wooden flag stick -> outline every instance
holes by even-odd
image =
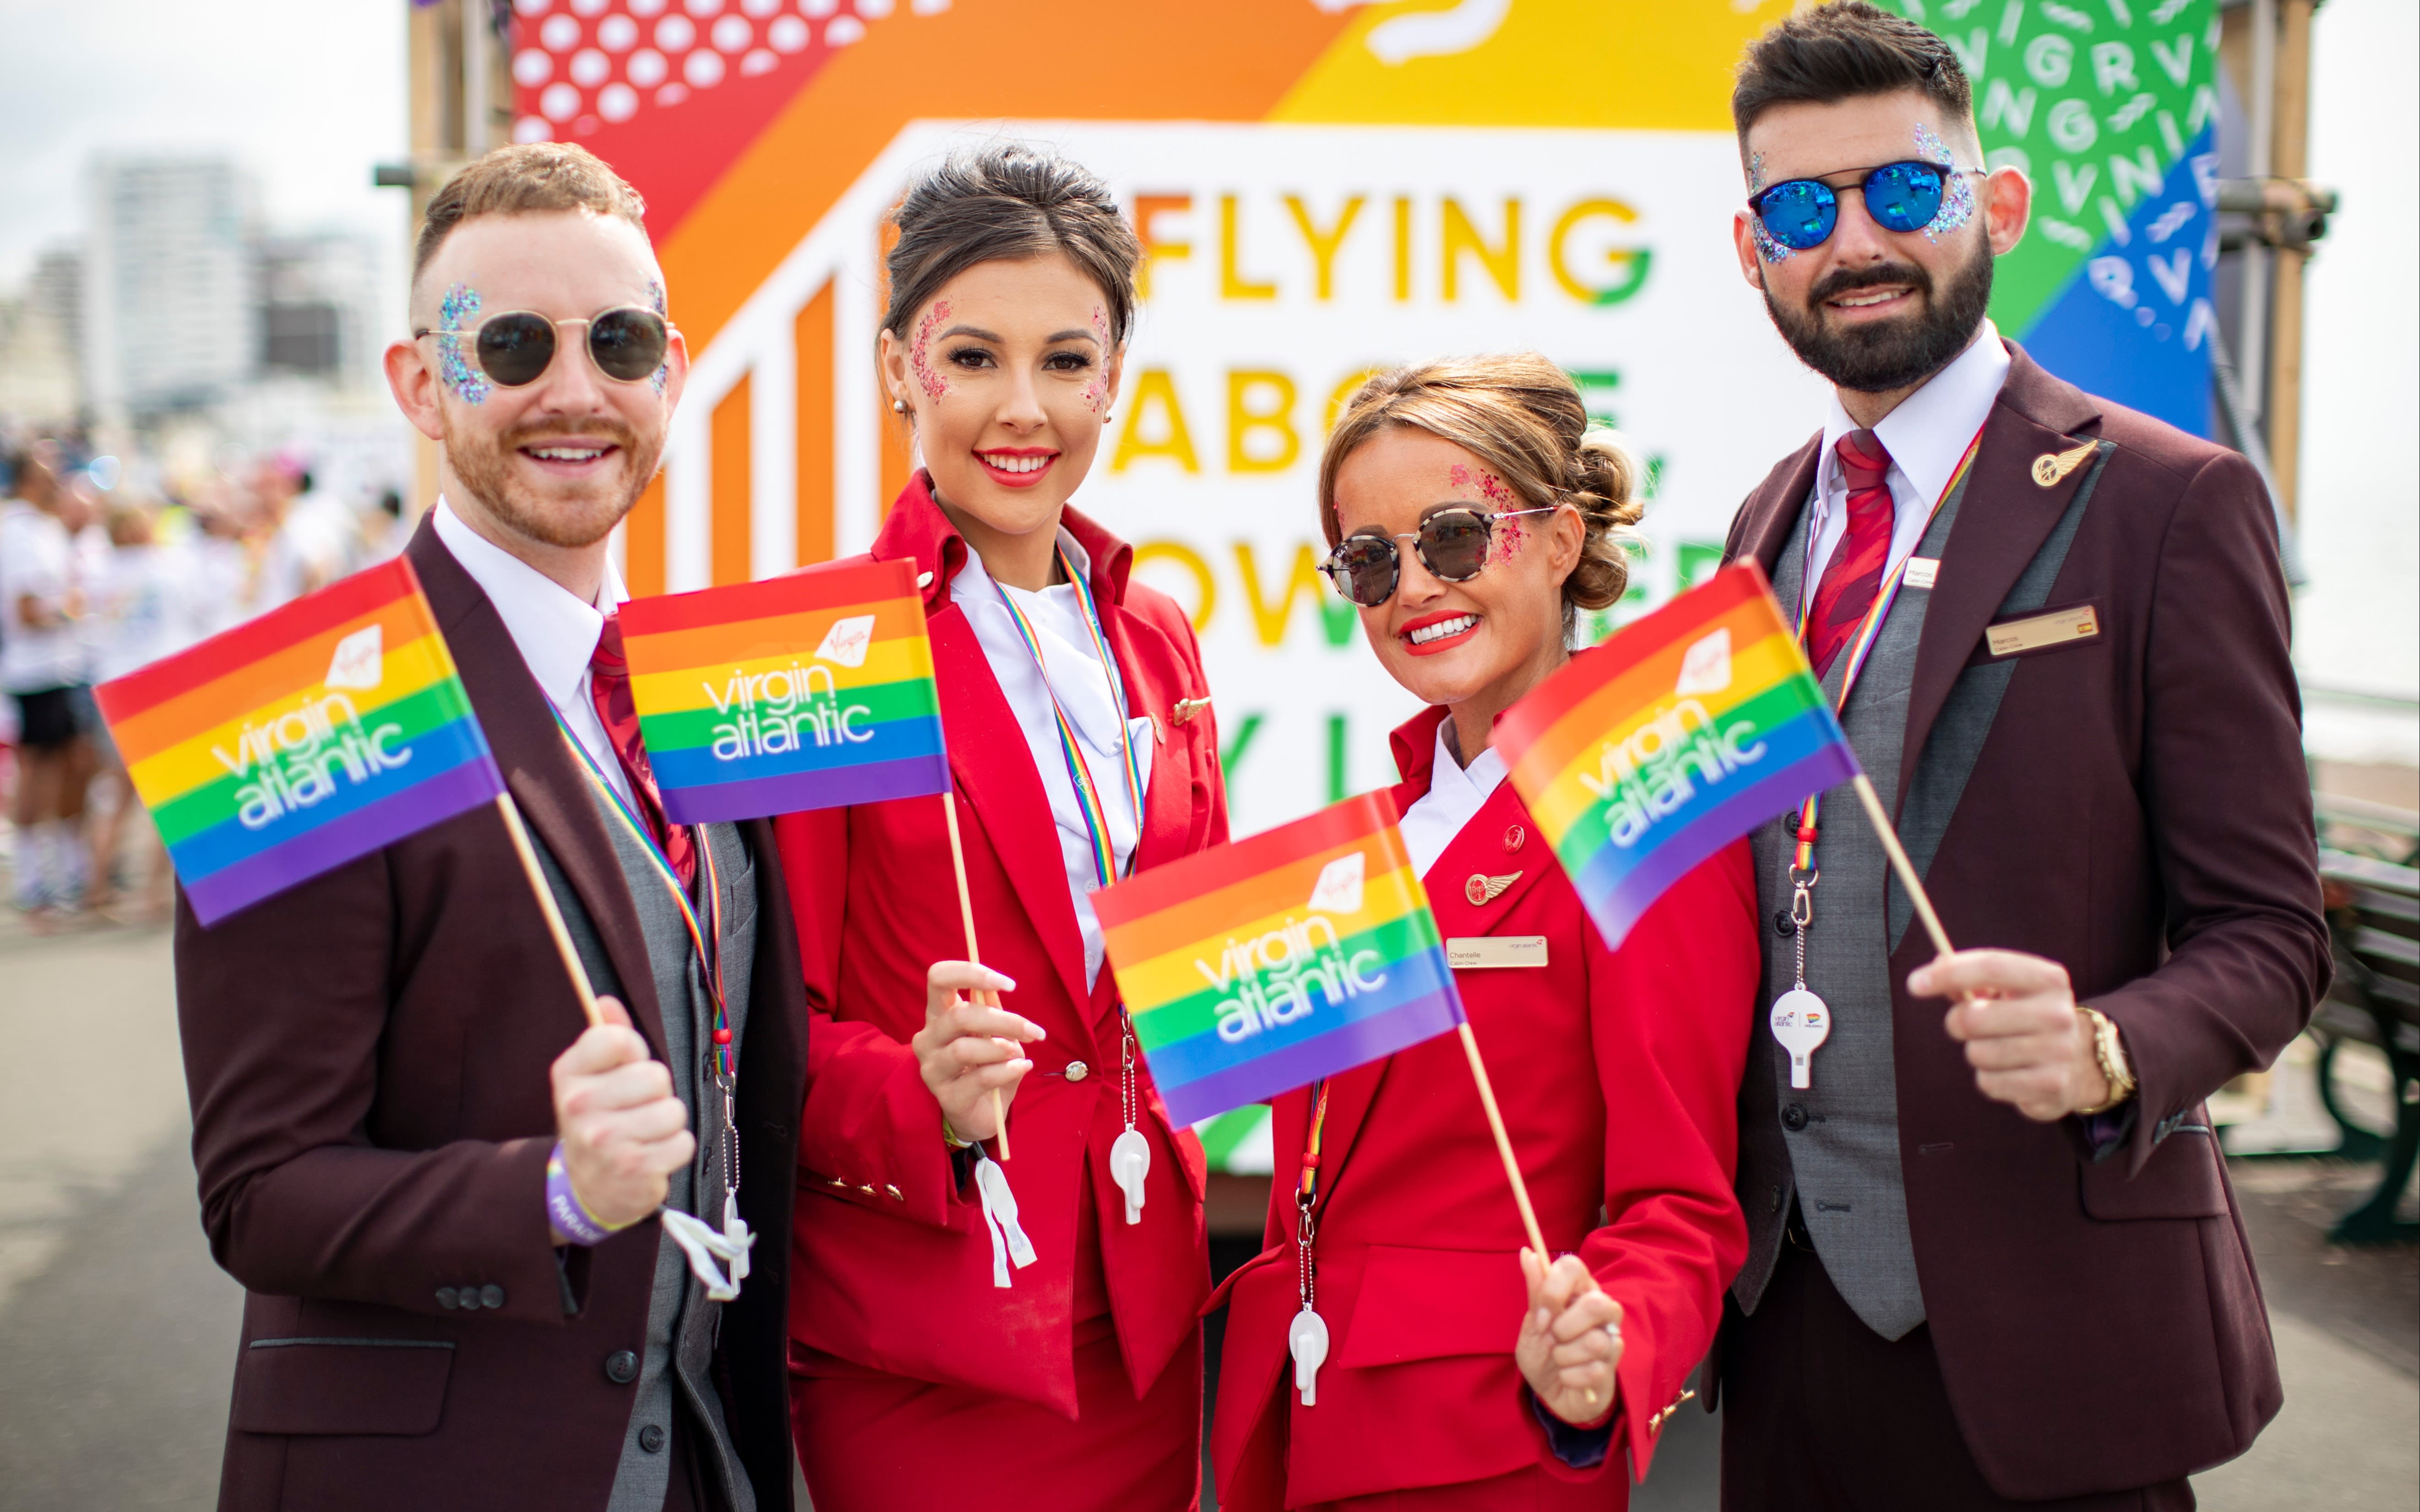
[[[1538,1254],[1542,1266],[1550,1265],[1553,1258],[1548,1251],[1477,1043],[1466,1021],[1457,1029],[1485,1113],[1521,1216],[1529,1246]],[[1597,1402],[1593,1390],[1584,1393],[1590,1408]]]
[[[1897,875],[1904,887],[1939,955],[1947,956],[1954,950],[1921,881],[1902,847],[1869,778],[1860,771],[1854,779],[1855,790]]]
[[[495,802],[590,1026],[599,1026],[604,1023],[593,988],[572,941],[554,895],[543,872],[517,806],[508,791],[499,794]]]
[[[965,935],[968,961],[980,964],[975,923],[953,793],[946,791],[939,795],[943,803]],[[1001,1159],[1004,1162],[1011,1158],[1010,1144],[1002,1095],[998,1088],[992,1088],[992,1097]],[[972,999],[980,1006],[999,1007],[998,994],[979,989]]]

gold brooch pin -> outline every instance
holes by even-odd
[[[1188,724],[1194,717],[1210,707],[1211,700],[1207,697],[1197,699],[1179,699],[1173,705],[1171,717],[1171,723],[1178,726]]]
[[[2039,486],[2045,488],[2055,486],[2097,450],[2098,442],[2086,442],[2064,453],[2046,453],[2035,458],[2031,470],[2033,480]]]
[[[1508,889],[1524,873],[1516,872],[1512,873],[1494,876],[1477,873],[1472,874],[1466,884],[1465,894],[1467,901],[1475,906],[1491,903]]]

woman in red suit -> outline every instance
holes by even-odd
[[[1171,1122],[1133,1042],[1089,897],[1105,880],[1222,841],[1228,825],[1208,696],[1190,624],[1171,600],[1128,579],[1131,548],[1065,504],[1095,458],[1135,307],[1136,241],[1101,181],[1070,162],[1006,145],[949,162],[911,188],[899,208],[881,349],[884,386],[927,464],[893,504],[869,556],[912,563],[923,596],[954,794],[787,815],[776,825],[799,925],[811,1018],[790,1314],[796,1439],[817,1512],[911,1512],[974,1500],[998,1508],[1187,1508],[1198,1497],[1201,1400],[1198,1312],[1208,1288],[1201,1144]],[[951,808],[954,804],[984,965],[970,965],[953,870]]]
[[[1366,635],[1391,675],[1432,706],[1394,733],[1403,836],[1423,878],[1546,1240],[1561,1258],[1531,1257],[1463,1049],[1442,1038],[1277,1100],[1273,1116],[1280,1168],[1261,1255],[1232,1277],[1213,1449],[1223,1509],[1618,1509],[1719,1321],[1722,1291],[1745,1256],[1745,1230],[1733,1192],[1735,1106],[1759,973],[1752,878],[1745,844],[1725,851],[1676,884],[1614,951],[1606,949],[1487,744],[1494,718],[1564,660],[1576,609],[1611,604],[1626,584],[1622,530],[1636,520],[1631,465],[1608,437],[1590,436],[1579,393],[1544,359],[1528,356],[1442,363],[1380,376],[1357,392],[1329,440],[1320,481],[1331,579],[1359,607]],[[1307,1279],[1329,1344],[1306,1394],[1288,1357]]]

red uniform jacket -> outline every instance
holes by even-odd
[[[1731,1187],[1737,1139],[1733,1103],[1753,1018],[1759,969],[1752,871],[1744,842],[1685,875],[1609,953],[1508,780],[1449,845],[1424,879],[1443,935],[1544,935],[1549,958],[1544,968],[1466,969],[1455,976],[1549,1246],[1579,1255],[1623,1310],[1618,1440],[1643,1475],[1667,1409],[1714,1336],[1724,1289],[1745,1254],[1745,1224]],[[1512,1354],[1527,1295],[1517,1258],[1523,1229],[1462,1048],[1445,1036],[1337,1077],[1331,1086],[1316,1217],[1317,1304],[1333,1339],[1312,1408],[1299,1404],[1284,1339],[1298,1302],[1294,1179],[1310,1113],[1307,1090],[1276,1100],[1273,1134],[1279,1167],[1262,1254],[1233,1276],[1212,1449],[1221,1505],[1248,1510],[1482,1479],[1540,1464],[1569,1476],[1535,1420]],[[1403,808],[1428,792],[1440,708],[1431,708],[1394,733]],[[1469,879],[1514,877],[1493,901],[1473,903]]]
[[[1128,1227],[1107,1158],[1121,1121],[1117,995],[1106,964],[1095,993],[1085,985],[1081,942],[1047,797],[1020,729],[949,585],[969,556],[919,473],[894,505],[869,558],[914,562],[923,592],[982,958],[1019,984],[1005,1004],[1047,1030],[1009,1113],[1012,1158],[1004,1166],[1038,1261],[995,1288],[989,1237],[976,1193],[957,1185],[936,1103],[907,1041],[923,1026],[928,964],[967,953],[941,802],[929,796],[786,815],[775,823],[799,928],[810,1013],[809,1085],[800,1134],[791,1337],[803,1345],[885,1372],[1004,1394],[1076,1416],[1072,1322],[1079,1264],[1103,1268],[1121,1346],[1139,1396],[1194,1331],[1208,1282],[1202,1204],[1206,1164],[1198,1138],[1171,1125],[1145,1067],[1138,1066],[1139,1124],[1153,1143],[1142,1223]],[[1144,869],[1226,840],[1227,819],[1214,724],[1205,706],[1178,720],[1178,702],[1208,697],[1191,626],[1172,599],[1127,579],[1132,548],[1071,510],[1063,522],[1089,554],[1103,626],[1136,715],[1150,715],[1158,728],[1135,864]],[[1078,1227],[1098,1237],[1079,1262]]]

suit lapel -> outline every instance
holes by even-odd
[[[2069,451],[2077,443],[2071,433],[2097,425],[2098,410],[2080,391],[2046,374],[2011,342],[2012,368],[1988,420],[1928,605],[1913,673],[1899,788],[1891,809],[1896,815],[1935,720],[1992,619],[2093,470],[2077,467],[2049,488],[2037,485],[2030,471],[2038,455]]]
[[[1021,727],[1003,696],[971,625],[954,604],[945,603],[927,619],[954,785],[979,821],[1080,1017],[1092,995],[1084,981],[1081,938],[1069,894],[1063,857],[1047,794],[1031,759]]]
[[[618,976],[625,1004],[644,1036],[662,1055],[665,1031],[638,917],[624,874],[589,792],[589,782],[548,710],[547,701],[491,602],[424,520],[408,548],[496,761],[525,822],[562,868]],[[543,941],[533,939],[530,949],[547,949]]]
[[[1445,848],[1423,880],[1441,935],[1447,938],[1488,935],[1544,873],[1559,865],[1543,841],[1528,834],[1520,852],[1507,853],[1502,838],[1512,825],[1535,829],[1509,779],[1500,781],[1480,809]],[[1474,903],[1468,890],[1473,878],[1490,887],[1504,884],[1492,897]]]
[[[1755,560],[1770,579],[1814,485],[1821,446],[1820,433],[1791,457],[1784,460],[1743,506],[1735,533],[1731,560]]]

